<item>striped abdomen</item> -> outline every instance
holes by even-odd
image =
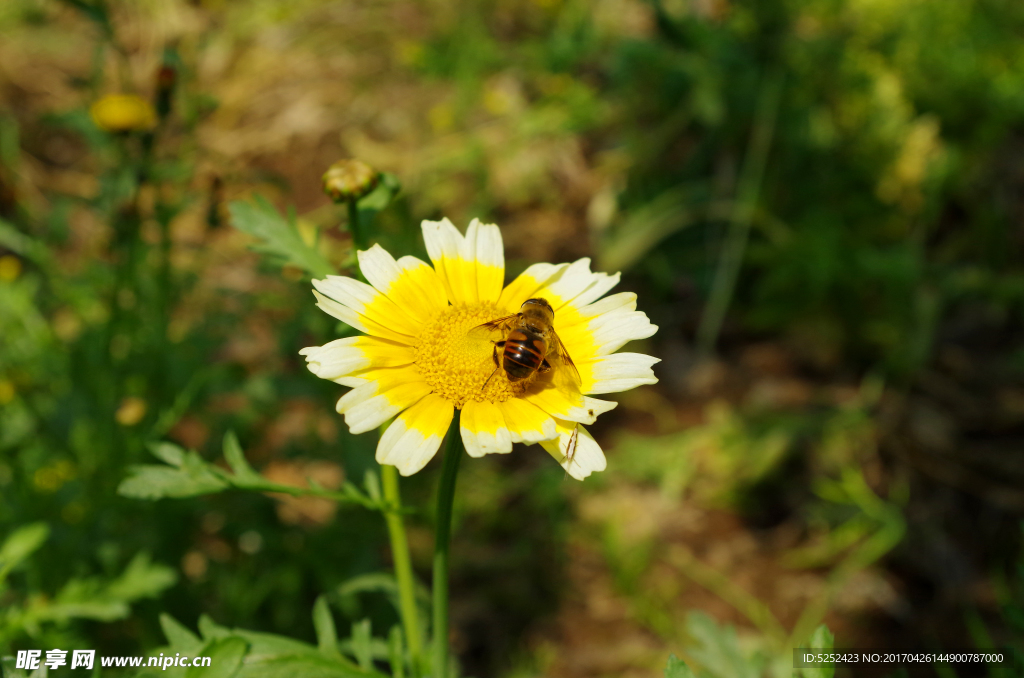
[[[527,330],[515,329],[507,335],[503,349],[503,360],[502,364],[510,381],[515,382],[523,380],[529,377],[539,369],[547,353],[547,344],[540,336]]]

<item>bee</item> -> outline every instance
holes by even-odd
[[[482,391],[498,371],[502,368],[511,383],[523,382],[553,369],[550,360],[555,357],[571,369],[576,385],[582,383],[579,372],[554,329],[554,310],[547,300],[540,298],[532,298],[523,303],[519,312],[477,326],[471,332],[478,334],[500,331],[505,338],[494,342],[492,357],[496,368],[484,383]],[[566,445],[565,457],[568,463],[572,463],[578,437],[578,424]]]

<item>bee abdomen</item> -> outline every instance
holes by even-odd
[[[510,381],[516,382],[526,379],[539,369],[546,353],[546,343],[540,338],[518,329],[510,332],[505,342],[503,353],[503,366]]]

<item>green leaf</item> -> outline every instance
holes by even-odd
[[[695,678],[691,669],[681,660],[675,654],[671,654],[664,672],[664,678]]]
[[[226,627],[221,626],[217,624],[207,614],[201,614],[198,620],[198,629],[203,640],[208,641],[212,639],[228,637],[232,634],[231,630]]]
[[[371,642],[371,623],[369,619],[366,619],[352,624],[351,649],[360,667],[366,669],[372,669],[373,653]]]
[[[698,645],[690,650],[690,657],[707,673],[715,678],[758,678],[761,674],[761,662],[755,657],[750,657],[741,650],[734,627],[728,626],[720,626],[711,617],[699,612],[690,612],[687,621],[687,629]]]
[[[38,522],[19,528],[9,535],[0,548],[0,583],[4,580],[11,570],[27,558],[41,546],[49,536],[49,528],[44,522]]]
[[[186,627],[167,614],[162,612],[159,619],[161,627],[168,642],[170,647],[177,652],[187,655],[197,655],[203,644],[201,639],[193,633]]]
[[[190,667],[185,674],[185,678],[234,678],[242,666],[242,662],[249,650],[249,644],[243,639],[235,636],[217,639],[207,644],[200,652],[200,656],[211,658],[210,666]]]
[[[160,448],[163,453],[167,453],[170,459],[181,462],[179,467],[152,465],[138,465],[129,467],[129,476],[118,486],[118,494],[132,498],[153,500],[167,497],[180,498],[220,492],[228,488],[230,484],[224,479],[223,472],[208,464],[195,452],[189,451],[179,459],[171,451],[173,446],[165,446]]]
[[[370,671],[340,663],[322,656],[285,656],[262,659],[252,659],[254,652],[235,678],[384,678],[383,674],[375,671]]]
[[[263,477],[250,466],[245,457],[238,440],[233,431],[228,431],[225,435],[223,445],[223,452],[225,458],[235,475],[235,480],[241,485],[252,483],[260,483],[264,481]]]
[[[326,654],[338,655],[338,641],[335,623],[326,598],[321,595],[316,599],[313,609],[313,620],[319,649]]]
[[[51,257],[48,248],[43,243],[24,234],[8,222],[0,219],[0,245],[32,261],[41,266],[49,265]]]
[[[321,255],[317,249],[306,244],[293,224],[283,218],[269,202],[261,196],[256,196],[255,202],[233,201],[229,206],[233,225],[238,229],[258,239],[258,243],[252,248],[285,263],[299,267],[314,277],[321,278],[334,272],[334,267]]]
[[[149,445],[150,452],[159,459],[172,466],[180,467],[184,461],[185,451],[179,446],[172,443],[164,442],[156,442]]]
[[[379,477],[372,469],[368,469],[364,476],[364,484],[368,496],[375,501],[380,501],[382,497],[381,487]]]
[[[364,229],[370,228],[378,212],[382,211],[391,203],[401,190],[400,182],[395,175],[383,172],[375,189],[362,198],[358,200],[356,205],[359,213],[359,221]]]
[[[238,637],[249,643],[249,653],[242,669],[237,678],[291,678],[296,675],[305,678],[347,678],[377,676],[382,674],[362,670],[343,657],[327,657],[319,649],[309,644],[280,635],[223,627],[214,622],[206,615],[201,615],[198,625],[203,639],[209,641],[233,637]]]
[[[405,652],[402,628],[398,625],[396,625],[391,628],[388,638],[389,661],[392,672],[392,678],[404,678],[405,670]]]
[[[833,650],[834,645],[834,634],[830,631],[826,625],[822,624],[817,627],[808,640],[806,647],[827,651]],[[835,664],[810,667],[805,667],[801,669],[802,678],[833,678],[835,671]]]
[[[140,598],[155,597],[165,589],[175,584],[177,580],[177,575],[175,570],[164,565],[151,563],[148,553],[139,553],[134,557],[120,577],[109,584],[106,590],[106,595],[112,598],[128,601],[136,600]]]

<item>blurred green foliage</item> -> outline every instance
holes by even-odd
[[[1024,8],[1006,0],[959,2],[784,2],[722,4],[712,17],[687,4],[653,1],[658,38],[625,43],[614,55],[609,75],[621,105],[618,120],[634,164],[619,204],[625,215],[604,234],[603,260],[634,269],[670,295],[684,282],[710,294],[721,281],[724,259],[740,256],[743,268],[730,307],[731,319],[749,331],[789,335],[828,361],[877,365],[903,379],[913,374],[928,362],[940,322],[964,307],[979,306],[991,314],[991,332],[1019,325],[1024,292],[1019,243],[1011,226],[1020,207],[1006,194],[1014,179],[1015,134],[1024,118],[1024,49],[1014,37],[1024,25]],[[783,81],[769,157],[753,212],[746,252],[732,252],[726,226],[744,209],[746,171],[763,114],[758,108],[759,91],[774,77]]]
[[[889,389],[910,389],[948,335],[983,337],[1010,375],[1024,370],[1020,344],[1006,338],[1024,321],[1020,131],[1024,126],[1024,7],[1015,0],[800,0],[616,3],[469,1],[443,11],[412,41],[396,43],[405,76],[437,84],[447,94],[422,112],[439,141],[413,194],[399,197],[392,174],[358,205],[361,218],[379,217],[379,239],[400,252],[419,251],[412,224],[450,208],[500,220],[541,208],[585,213],[586,234],[601,268],[625,271],[627,285],[640,290],[668,351],[696,336],[705,353],[759,336],[789,343],[818,374],[883,374]],[[319,227],[340,220],[337,212],[285,217],[265,199],[233,201],[230,220],[264,256],[247,288],[204,280],[218,262],[172,243],[171,223],[199,206],[204,238],[223,235],[222,197],[197,170],[213,162],[198,133],[221,93],[195,91],[195,66],[170,44],[161,60],[179,84],[155,97],[161,124],[152,132],[109,134],[91,123],[87,105],[131,69],[107,2],[71,1],[96,30],[96,57],[76,88],[79,104],[30,119],[16,106],[0,101],[0,608],[0,655],[22,646],[100,645],[107,653],[153,647],[214,653],[240,675],[322,671],[323,675],[373,675],[375,662],[401,674],[405,661],[393,578],[385,570],[383,522],[364,508],[382,508],[368,439],[321,434],[311,422],[273,451],[286,461],[337,460],[344,473],[337,489],[277,482],[253,470],[275,460],[264,444],[271,420],[292,403],[330,401],[338,393],[303,372],[295,351],[339,333],[311,304],[304,279],[352,267],[352,252]],[[714,401],[688,430],[621,434],[614,471],[630,482],[654,485],[672,503],[683,498],[755,517],[766,495],[782,494],[809,537],[788,555],[789,567],[829,571],[827,592],[810,603],[794,629],[783,629],[760,603],[692,558],[678,563],[686,575],[742,611],[758,634],[751,651],[729,626],[696,613],[679,620],[645,588],[644,574],[661,554],[652,535],[631,536],[623,516],[610,516],[597,535],[618,587],[630,597],[642,625],[681,647],[666,677],[784,675],[777,647],[819,625],[834,589],[893,550],[906,534],[907,485],[897,477],[883,493],[866,479],[879,460],[881,380],[871,377],[851,402],[784,412]],[[553,476],[493,469],[478,471],[466,493],[463,526],[503,542],[515,539],[519,512],[547,525],[524,547],[472,562],[465,577],[476,584],[496,568],[515,585],[487,599],[523,629],[531,596],[555,599],[558,585],[528,588],[551,571],[530,548],[556,548],[570,516]],[[14,190],[35,175],[41,140],[61,140],[74,150],[74,169],[96,180],[94,190],[49,188],[27,197]],[[265,491],[341,502],[344,517],[305,525],[281,520]],[[241,34],[260,22],[287,24],[320,5],[246,2],[230,10]],[[48,3],[19,0],[0,8],[0,30],[45,31],[58,14]],[[570,196],[568,175],[529,169],[578,157],[599,170],[586,200]],[[224,347],[259,330],[253,318],[269,318],[272,361],[256,365]],[[1001,587],[1002,626],[1021,633],[1021,582],[1011,579]],[[164,441],[189,426],[202,431],[193,448]],[[159,607],[180,620],[200,619],[198,637],[146,600],[163,592]],[[124,619],[134,603],[138,618],[102,629],[88,621]],[[343,614],[348,635],[339,639],[330,605]],[[985,620],[972,625],[979,646],[989,639]],[[518,174],[494,162],[494,155],[513,157]],[[507,510],[476,518],[498,497]],[[422,497],[430,481],[414,479],[410,494]],[[261,634],[282,631],[317,645]],[[811,643],[832,643],[820,627]]]

